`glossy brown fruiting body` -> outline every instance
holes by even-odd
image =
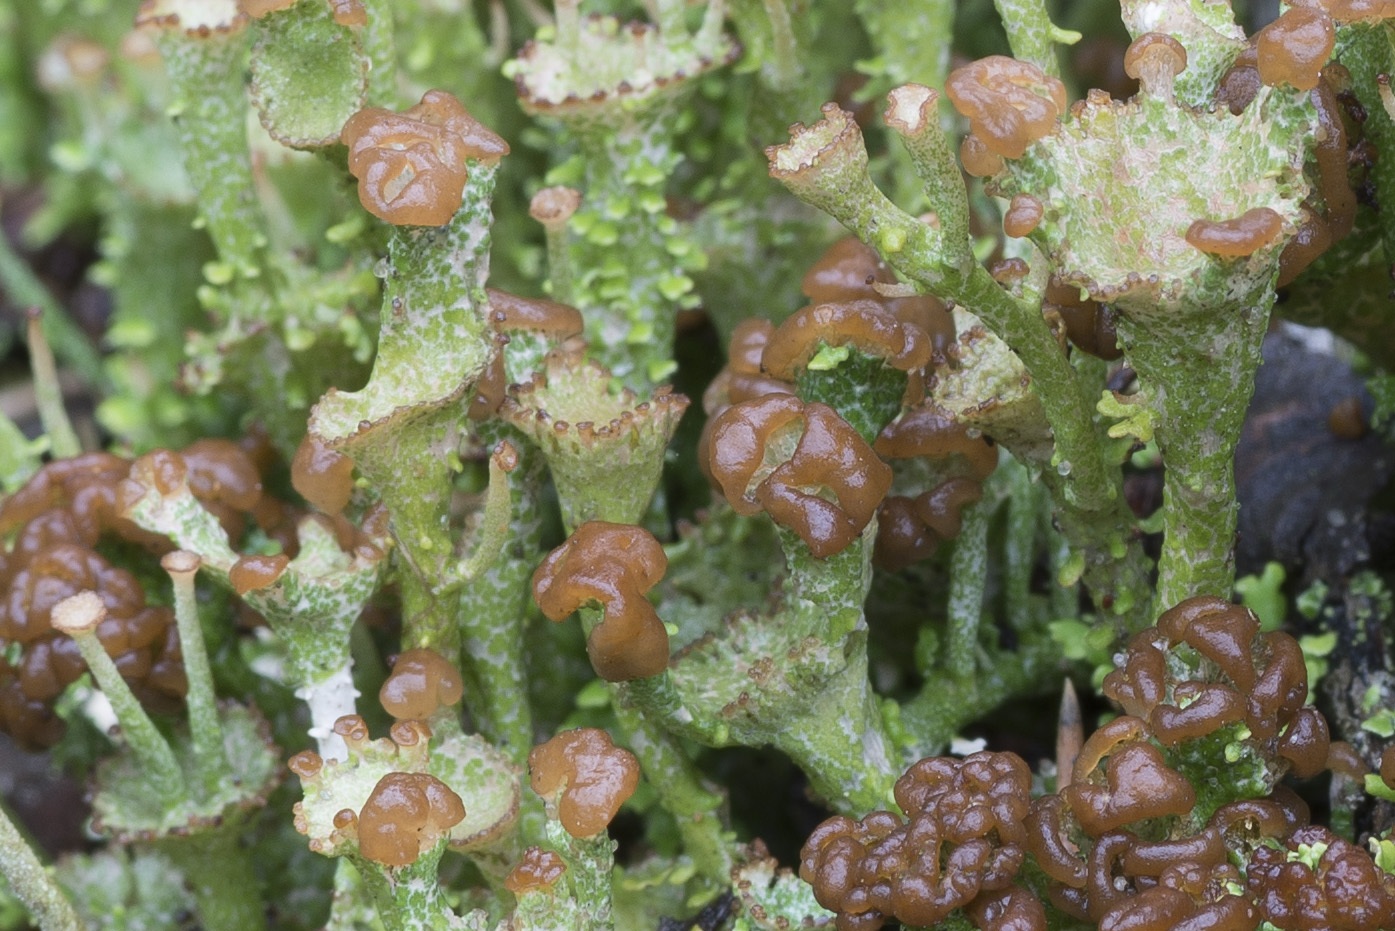
[[[1008,209],[1003,216],[1003,230],[1008,236],[1017,238],[1026,237],[1036,228],[1043,216],[1043,206],[1039,200],[1027,194],[1016,194],[1012,198]]]
[[[1076,818],[1088,834],[1097,838],[1120,827],[1147,819],[1187,815],[1196,802],[1195,789],[1182,775],[1168,767],[1157,747],[1143,742],[1130,742],[1109,754],[1103,781],[1097,782],[1087,777],[1081,780],[1081,768],[1077,766],[1075,778],[1062,794]]]
[[[598,675],[609,681],[624,681],[656,675],[665,670],[669,656],[668,633],[645,594],[664,576],[668,560],[659,542],[646,530],[635,526],[591,520],[579,526],[563,545],[552,551],[533,574],[533,593],[538,606],[549,619],[560,622],[585,605],[601,605],[605,614],[587,638],[587,652]]]
[[[382,776],[357,816],[357,827],[360,852],[365,858],[389,867],[404,867],[416,861],[465,817],[465,807],[459,796],[436,777],[422,773],[395,772]]]
[[[527,298],[490,288],[485,290],[489,300],[489,323],[495,334],[497,347],[489,365],[477,382],[469,413],[472,419],[483,420],[497,412],[508,389],[504,347],[513,333],[533,333],[559,343],[582,333],[584,324],[580,311],[569,305],[541,298]]]
[[[1319,8],[1295,6],[1287,10],[1257,34],[1255,41],[1259,76],[1264,85],[1275,86],[1286,83],[1300,90],[1311,90],[1317,86],[1321,71],[1328,61],[1335,45],[1336,33],[1331,18]]]
[[[1053,280],[1046,286],[1043,312],[1057,314],[1064,325],[1067,339],[1080,350],[1108,362],[1122,357],[1123,352],[1118,343],[1113,311],[1095,301],[1081,296],[1079,288]]]
[[[888,297],[878,290],[878,286],[893,286],[897,284],[897,276],[876,251],[856,238],[849,236],[838,240],[824,252],[806,273],[801,283],[801,292],[814,303],[831,303],[860,300],[879,301],[899,322],[916,324],[928,334],[935,351],[942,351],[955,337],[953,320],[943,302],[931,295]]]
[[[805,368],[822,346],[853,346],[865,355],[881,358],[886,365],[907,372],[925,367],[930,360],[932,350],[928,334],[915,324],[902,322],[878,300],[855,300],[846,302],[817,304],[801,309],[787,319],[770,335],[762,357],[762,369],[773,378],[792,382]]]
[[[290,561],[289,557],[283,554],[269,556],[255,555],[245,555],[238,559],[228,573],[229,582],[238,596],[246,595],[250,591],[265,589],[274,584],[286,570]]]
[[[463,697],[463,679],[454,664],[433,650],[421,648],[406,651],[399,655],[393,665],[391,673],[380,688],[379,699],[385,710],[396,719],[428,720],[439,708],[455,705]]]
[[[1024,931],[1044,931],[1047,919],[1039,901],[1026,890],[1012,892],[1013,881],[1025,858],[1027,837],[1023,822],[1029,809],[1031,772],[1023,760],[1011,753],[977,752],[963,759],[929,758],[915,764],[895,783],[896,802],[909,820],[887,811],[874,812],[859,821],[839,815],[817,827],[801,851],[800,877],[811,883],[820,904],[836,913],[839,931],[876,931],[889,917],[914,926],[932,926],[959,908],[1001,920],[1010,914]]]
[[[1256,849],[1248,867],[1246,886],[1263,919],[1283,931],[1373,931],[1389,927],[1390,916],[1395,915],[1395,877],[1379,869],[1368,854],[1348,841],[1319,826],[1303,826],[1288,836],[1283,847],[1262,846]],[[1310,858],[1297,856],[1305,850],[1316,856],[1316,863],[1304,862]]]
[[[1003,56],[990,56],[957,69],[950,74],[946,84],[946,92],[958,112],[969,119],[971,134],[992,154],[1005,158],[1020,158],[1030,144],[1050,133],[1066,108],[1066,90],[1061,80],[1044,74],[1036,65]]]
[[[315,435],[307,434],[296,451],[291,466],[291,479],[293,487],[310,503],[327,514],[339,514],[349,502],[354,488],[353,475],[354,463],[351,458],[327,446]]]
[[[1152,728],[1170,734],[1169,725],[1187,729],[1178,739],[1206,734],[1242,717],[1254,740],[1274,742],[1274,752],[1289,759],[1327,757],[1326,728],[1307,727],[1291,728],[1307,696],[1307,675],[1300,648],[1291,636],[1281,632],[1260,633],[1258,622],[1249,611],[1218,598],[1198,596],[1163,613],[1156,628],[1143,631],[1131,640],[1123,666],[1107,676],[1102,689],[1131,715],[1147,720]],[[1212,663],[1218,674],[1211,684],[1234,696],[1223,700],[1207,680],[1176,681],[1167,675],[1167,651],[1189,648]],[[1202,705],[1207,712],[1188,716],[1179,704],[1182,697],[1203,695],[1211,696]],[[1168,690],[1184,689],[1175,702],[1165,701]],[[1276,742],[1283,732],[1287,743]]]
[[[525,852],[522,860],[505,878],[504,887],[515,895],[521,895],[528,892],[550,890],[566,871],[565,861],[557,853],[531,845]]]
[[[345,124],[340,137],[349,149],[348,166],[359,182],[358,188],[361,204],[374,215],[394,225],[439,226],[448,222],[460,207],[467,177],[466,160],[496,162],[510,151],[503,140],[472,117],[458,100],[444,91],[427,91],[419,104],[400,114],[380,108],[366,108],[353,115]]]
[[[1222,221],[1196,220],[1187,228],[1185,240],[1200,251],[1225,258],[1248,257],[1276,240],[1281,232],[1283,223],[1282,218],[1272,208],[1260,207],[1247,211],[1239,217]]]
[[[634,792],[638,785],[639,765],[632,753],[614,746],[609,734],[596,728],[581,728],[564,732],[536,747],[529,754],[530,783],[534,791],[552,805],[565,830],[575,838],[591,837],[604,831],[621,806]]]
[[[819,403],[805,404],[792,395],[771,395],[731,406],[713,422],[708,464],[712,476],[735,511],[750,515],[764,509],[776,522],[798,533],[816,557],[825,558],[848,547],[867,525],[890,487],[891,471],[851,427],[829,407]],[[768,461],[778,445],[799,429],[792,454]],[[822,496],[831,493],[833,502]]]
[[[1166,33],[1152,32],[1141,35],[1130,44],[1124,57],[1124,68],[1127,76],[1138,80],[1142,94],[1171,98],[1173,79],[1187,69],[1188,60],[1187,52],[1180,42]]]
[[[942,480],[919,495],[890,495],[879,510],[875,559],[881,567],[896,571],[931,555],[941,542],[957,537],[962,525],[962,508],[982,498],[982,483],[997,467],[998,451],[993,444],[981,437],[974,437],[948,413],[928,401],[908,411],[882,431],[873,449],[886,459],[926,458],[934,461]]]

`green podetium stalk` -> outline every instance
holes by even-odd
[[[717,633],[688,645],[676,655],[661,681],[640,680],[631,691],[637,704],[674,731],[711,746],[776,746],[791,756],[807,774],[813,787],[836,810],[851,813],[884,807],[901,766],[868,678],[864,602],[871,583],[871,549],[876,535],[875,510],[891,484],[891,471],[853,429],[827,406],[784,395],[772,395],[728,407],[713,423],[710,443],[712,475],[737,513],[754,516],[764,509],[776,520],[789,571],[781,600],[774,609],[731,614]]]
[[[87,927],[75,910],[64,890],[40,861],[3,806],[0,806],[0,876],[38,924],[41,931],[82,931]]]
[[[691,33],[684,24],[684,4],[668,0],[658,4],[660,24],[623,24],[613,16],[580,17],[578,0],[556,0],[556,36],[530,41],[505,71],[517,80],[522,106],[531,115],[559,120],[580,149],[580,164],[570,163],[554,172],[554,179],[582,189],[582,205],[569,222],[572,232],[573,302],[583,311],[595,357],[626,384],[637,390],[664,381],[672,372],[676,313],[699,303],[687,272],[699,269],[704,257],[667,213],[666,184],[683,158],[673,144],[681,108],[702,75],[735,59],[737,46],[721,32],[724,4],[719,0],[709,3],[700,29]]]
[[[1264,87],[1238,116],[1225,107],[1194,109],[1178,104],[1173,78],[1186,67],[1187,55],[1171,37],[1142,37],[1130,49],[1144,89],[1131,101],[1121,103],[1095,91],[1057,128],[994,177],[991,190],[1004,196],[1027,195],[1039,200],[1044,213],[1030,238],[1055,264],[1053,275],[1116,309],[1120,345],[1140,380],[1141,412],[1133,415],[1137,428],[1155,433],[1166,465],[1163,548],[1156,603],[1171,606],[1199,593],[1229,597],[1234,576],[1233,549],[1236,521],[1233,456],[1257,368],[1283,249],[1306,221],[1302,201],[1311,191],[1303,169],[1320,124],[1306,93]]]
[[[668,729],[649,693],[657,690],[666,696],[669,635],[644,595],[662,576],[668,560],[652,534],[630,522],[611,522],[603,512],[598,519],[579,524],[565,543],[546,557],[533,576],[533,594],[546,617],[560,623],[578,611],[587,636],[587,652],[597,673],[607,681],[619,722],[661,804],[674,816],[686,852],[693,860],[705,892],[724,882],[732,864],[732,852],[720,813],[724,797],[707,785],[681,741]],[[647,495],[642,500],[602,499],[602,505],[627,507],[636,515],[643,513]]]
[[[151,33],[165,62],[173,93],[171,113],[185,158],[185,166],[199,199],[202,217],[227,272],[217,271],[215,277],[228,280],[258,278],[263,272],[266,222],[257,199],[244,120],[246,101],[243,79],[248,48],[248,19],[236,0],[144,0],[135,25]]]
[[[216,331],[191,334],[187,347],[182,382],[197,393],[220,389],[238,394],[287,456],[299,440],[306,411],[334,377],[359,377],[372,346],[357,317],[373,289],[371,279],[351,264],[340,269],[314,268],[290,255],[291,246],[274,241],[263,200],[277,196],[276,187],[254,172],[246,125],[248,60],[253,76],[253,99],[265,128],[283,145],[314,148],[338,140],[338,126],[364,101],[367,61],[358,43],[362,27],[339,23],[327,0],[298,0],[291,8],[268,14],[254,26],[237,0],[146,0],[135,22],[152,36],[163,57],[171,88],[170,114],[199,207],[199,220],[217,249],[217,259],[205,264],[198,299],[217,323]]]
[[[529,752],[530,786],[545,804],[546,818],[543,847],[531,847],[506,880],[506,888],[519,897],[511,928],[527,931],[567,927],[579,931],[609,931],[614,925],[611,897],[615,843],[608,835],[607,826],[638,786],[640,767],[633,754],[614,746],[608,733],[592,727],[563,732]]]
[[[271,742],[265,722],[252,710],[231,704],[215,709],[207,678],[190,674],[190,727],[200,729],[200,734],[181,730],[169,741],[156,729],[102,647],[96,632],[107,611],[97,594],[86,591],[58,603],[52,610],[53,627],[73,637],[92,673],[114,709],[127,743],[124,750],[98,767],[93,805],[94,829],[124,842],[155,841],[176,861],[191,886],[203,926],[211,931],[253,931],[266,926],[261,899],[247,852],[239,845],[239,830],[252,812],[261,807],[281,779],[279,752]],[[192,640],[180,642],[187,659],[207,667],[207,656],[196,656],[199,645]],[[197,618],[179,617],[181,634]]]
[[[368,384],[356,392],[332,389],[315,405],[308,428],[322,445],[351,457],[363,479],[383,497],[399,549],[406,629],[403,647],[428,647],[450,657],[460,650],[456,608],[460,576],[449,527],[452,463],[465,428],[464,409],[495,348],[484,287],[489,268],[491,202],[499,160],[509,149],[503,140],[473,119],[450,95],[433,90],[403,115],[380,109],[361,110],[344,128],[351,169],[360,177],[359,198],[373,212],[395,226],[383,272],[384,291],[378,352]],[[409,146],[414,154],[430,153],[429,163],[411,163],[406,152]]]

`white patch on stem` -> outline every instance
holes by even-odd
[[[320,681],[297,689],[296,695],[307,703],[311,714],[312,725],[308,732],[316,742],[319,755],[326,761],[347,759],[347,747],[343,739],[333,732],[333,725],[342,716],[356,714],[355,700],[359,694],[353,684],[351,673],[352,665],[351,659],[342,667]]]

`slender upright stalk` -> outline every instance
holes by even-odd
[[[86,927],[62,889],[39,860],[4,808],[0,805],[0,872],[8,882],[11,889],[37,922],[42,931],[85,931]]]
[[[83,592],[61,601],[53,607],[51,615],[53,628],[73,637],[89,669],[115,712],[128,746],[142,765],[147,777],[171,803],[187,797],[187,789],[180,767],[171,747],[155,726],[123,678],[98,638],[96,628],[107,617],[107,609],[95,592]]]
[[[42,312],[35,308],[28,312],[27,330],[35,396],[41,420],[55,458],[71,458],[81,453],[81,445],[69,419],[63,401],[55,360],[42,328]]]
[[[988,525],[992,509],[988,502],[977,502],[963,508],[961,533],[955,540],[950,566],[951,579],[948,604],[949,636],[946,653],[946,664],[955,677],[971,676],[977,665],[977,641],[982,618],[984,593],[987,585],[988,557]]]
[[[186,700],[197,768],[207,781],[215,781],[228,766],[222,743],[222,729],[218,718],[212,676],[199,618],[195,586],[195,577],[201,561],[196,554],[181,550],[167,554],[161,561],[161,565],[171,577],[174,587],[174,608],[188,685]]]

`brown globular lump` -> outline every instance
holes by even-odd
[[[1395,0],[1325,0],[1322,4],[1335,21],[1343,25],[1358,22],[1374,24],[1386,19],[1395,18]]]
[[[664,577],[668,561],[661,545],[648,531],[636,526],[589,520],[578,527],[563,545],[553,550],[533,574],[533,593],[539,607],[547,618],[560,623],[582,606],[600,604],[605,614],[587,638],[587,651],[597,674],[608,681],[617,682],[657,675],[666,669],[669,657],[668,632],[645,594]]]
[[[381,777],[358,815],[357,826],[360,853],[368,859],[389,867],[408,866],[434,847],[442,837],[465,817],[465,807],[459,796],[436,777],[421,773],[394,772]]]
[[[1186,241],[1200,251],[1223,258],[1248,257],[1276,240],[1282,231],[1283,221],[1278,213],[1267,207],[1250,209],[1239,217],[1222,221],[1196,220],[1188,228],[1185,234]]]
[[[1395,878],[1377,867],[1367,852],[1322,826],[1297,827],[1282,846],[1261,845],[1254,850],[1247,872],[1246,887],[1263,920],[1282,931],[1373,931],[1390,927],[1390,916],[1395,915]]]
[[[547,227],[561,229],[580,207],[581,195],[578,190],[564,186],[554,186],[541,189],[530,199],[529,212],[531,218]]]
[[[946,81],[946,92],[958,112],[969,119],[972,137],[978,139],[989,152],[1004,158],[1020,158],[1029,145],[1049,134],[1066,108],[1066,91],[1063,83],[1032,64],[1003,56],[991,56],[954,70]]]
[[[1158,749],[1149,743],[1133,742],[1110,754],[1103,783],[1081,778],[1078,765],[1075,780],[1062,793],[1086,833],[1098,837],[1123,826],[1147,819],[1186,815],[1196,803],[1196,790],[1185,778],[1167,765]]]
[[[960,148],[960,159],[965,172],[974,177],[990,177],[1002,171],[1005,166],[1003,157],[990,149],[982,139],[971,132],[963,138]]]
[[[1018,193],[1014,195],[1003,218],[1003,230],[1009,237],[1020,238],[1028,236],[1037,226],[1042,218],[1044,210],[1040,201],[1031,195]]]
[[[367,12],[361,0],[329,0],[333,18],[339,25],[349,27],[360,27],[367,24]]]
[[[266,556],[258,555],[245,555],[239,558],[228,573],[229,582],[238,596],[242,596],[252,591],[268,588],[277,581],[289,565],[290,558],[283,554]]]
[[[771,377],[784,381],[794,381],[822,346],[850,345],[869,356],[880,357],[886,365],[904,371],[922,368],[930,362],[931,350],[929,335],[917,325],[901,323],[880,301],[855,300],[843,302],[811,305],[792,314],[770,335],[762,357],[762,369]]]
[[[1385,749],[1382,755],[1379,770],[1379,774],[1382,781],[1387,787],[1395,790],[1395,745]]]
[[[358,190],[362,205],[377,217],[395,225],[440,226],[450,221],[461,206],[469,159],[493,163],[509,152],[508,144],[472,116],[456,98],[442,90],[427,91],[420,103],[401,114],[375,107],[358,111],[345,124],[340,136],[349,149],[348,168],[359,181]]]
[[[330,515],[339,514],[348,504],[354,488],[354,462],[350,457],[328,447],[315,435],[307,434],[297,449],[291,465],[291,482],[296,491],[316,508]]]
[[[847,236],[832,244],[809,269],[801,282],[801,291],[814,303],[832,303],[860,300],[880,301],[901,323],[913,323],[928,334],[935,349],[939,352],[955,338],[953,319],[943,302],[931,295],[919,294],[910,296],[888,297],[878,289],[898,286],[897,277],[890,267],[874,249],[853,236]]]
[[[929,758],[914,764],[895,784],[895,798],[909,821],[891,812],[877,810],[859,821],[837,815],[815,828],[801,851],[800,877],[812,885],[819,904],[836,912],[839,931],[876,931],[889,917],[914,926],[932,926],[960,907],[1015,923],[995,926],[1037,931],[1045,928],[1045,914],[1029,892],[1010,893],[1025,857],[1027,834],[1023,822],[1029,810],[1031,774],[1024,761],[1010,753],[977,752],[963,759]]]
[[[1046,286],[1043,312],[1057,314],[1064,325],[1067,339],[1077,348],[1086,353],[1108,361],[1120,358],[1124,354],[1117,341],[1117,332],[1113,313],[1108,307],[1081,296],[1080,289],[1053,278]]]
[[[826,558],[848,547],[871,520],[891,485],[891,470],[832,408],[815,402],[804,406],[804,430],[791,457],[776,467],[755,491],[756,499],[773,520],[797,533],[817,558]],[[821,496],[822,489],[833,493],[836,503]]]
[[[1287,10],[1258,33],[1255,39],[1259,77],[1264,85],[1275,86],[1286,83],[1306,92],[1317,87],[1321,71],[1335,47],[1336,31],[1329,15],[1320,8],[1296,6]]]
[[[391,673],[380,688],[379,699],[385,710],[397,720],[411,719],[424,721],[432,716],[440,708],[456,704],[463,697],[463,679],[457,668],[447,659],[431,649],[420,648],[405,651],[398,656]]]
[[[821,559],[847,548],[867,524],[890,487],[891,470],[844,420],[825,404],[805,404],[793,395],[770,395],[731,406],[713,421],[709,452],[710,473],[735,511],[748,516],[765,509],[777,522],[800,534],[814,555]],[[772,446],[790,439],[801,424],[803,428],[788,459],[774,462]],[[837,503],[821,496],[820,491],[831,491]]]
[[[609,734],[596,728],[581,728],[561,733],[530,751],[528,759],[531,788],[552,806],[566,831],[574,837],[591,837],[604,831],[625,801],[631,797],[639,784],[639,765],[634,756],[626,750],[614,746]]]
[[[556,852],[530,845],[525,852],[523,859],[505,878],[504,887],[516,896],[529,892],[550,890],[566,871],[566,864]]]

